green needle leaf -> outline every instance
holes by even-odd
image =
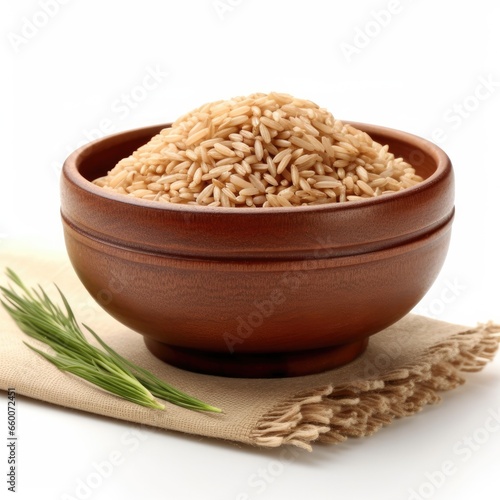
[[[25,334],[47,345],[54,351],[54,356],[29,344],[25,344],[59,369],[73,374],[119,397],[146,407],[157,409],[165,409],[164,405],[158,402],[155,397],[191,410],[221,413],[220,409],[205,403],[171,386],[151,373],[121,356],[103,341],[90,327],[83,325],[88,332],[95,338],[104,351],[89,343],[77,321],[70,304],[60,289],[55,285],[64,307],[62,308],[53,302],[40,285],[37,289],[29,289],[12,269],[7,268],[6,275],[11,282],[9,288],[0,286],[4,299],[0,301],[7,312]],[[18,287],[17,292],[12,285]]]

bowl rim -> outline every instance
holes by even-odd
[[[79,172],[78,166],[80,159],[90,156],[95,147],[105,141],[113,142],[120,138],[125,139],[143,132],[151,131],[151,137],[162,129],[170,127],[172,123],[152,125],[125,130],[101,137],[82,146],[72,152],[63,163],[62,173],[71,182],[82,189],[94,195],[117,203],[166,212],[196,213],[234,215],[267,215],[306,212],[330,212],[361,209],[372,206],[385,204],[411,197],[415,193],[431,188],[452,172],[452,163],[447,154],[438,146],[429,140],[417,135],[397,129],[371,124],[346,120],[341,120],[346,124],[351,125],[370,135],[388,136],[406,144],[413,145],[415,150],[424,151],[435,160],[437,168],[432,174],[421,182],[397,192],[382,196],[353,201],[327,203],[318,205],[302,205],[290,207],[218,207],[190,204],[165,203],[128,196],[105,189],[88,180]]]

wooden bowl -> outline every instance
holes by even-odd
[[[361,201],[289,208],[221,208],[166,204],[117,195],[89,182],[101,176],[167,125],[137,129],[99,139],[75,151],[65,162],[62,175],[61,211],[68,254],[79,278],[98,303],[121,323],[144,335],[147,347],[158,357],[173,365],[199,372],[238,377],[275,377],[304,375],[329,369],[351,361],[364,351],[369,336],[396,322],[411,310],[430,288],[441,268],[447,252],[454,210],[454,187],[451,161],[441,149],[424,139],[403,132],[372,125],[352,123],[413,164],[424,182],[397,193]]]

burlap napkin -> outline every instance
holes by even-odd
[[[224,410],[224,415],[200,414],[170,405],[163,411],[146,409],[119,399],[71,375],[63,373],[26,347],[22,341],[36,342],[21,333],[2,307],[0,313],[0,389],[14,387],[19,394],[67,407],[161,428],[241,442],[264,447],[275,447],[288,444],[310,449],[313,442],[340,442],[351,436],[365,436],[373,433],[396,418],[412,415],[427,405],[439,401],[439,391],[449,390],[463,383],[463,372],[479,371],[494,355],[498,347],[500,325],[488,324],[470,328],[410,314],[391,327],[371,338],[367,351],[355,361],[341,368],[317,375],[284,379],[234,379],[195,374],[166,365],[152,356],[145,347],[141,336],[129,330],[109,316],[94,302],[80,283],[64,253],[43,254],[32,251],[10,250],[4,248],[0,258],[1,270],[10,265],[28,285],[40,284],[55,293],[52,283],[56,283],[69,299],[78,318],[92,327],[121,354],[158,375],[173,385]],[[6,279],[0,275],[0,282],[6,285]]]

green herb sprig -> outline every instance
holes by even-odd
[[[165,409],[164,405],[154,398],[159,398],[171,403],[191,410],[221,413],[220,409],[205,403],[173,387],[160,379],[150,372],[125,359],[110,347],[87,325],[82,325],[97,341],[104,351],[89,343],[80,327],[66,298],[60,289],[56,286],[64,306],[63,308],[53,302],[41,286],[29,290],[15,272],[7,268],[6,275],[12,282],[8,288],[0,286],[4,299],[0,301],[10,315],[25,334],[44,343],[53,349],[55,356],[24,342],[27,346],[42,356],[61,370],[71,373],[105,390],[129,401],[154,409]]]

